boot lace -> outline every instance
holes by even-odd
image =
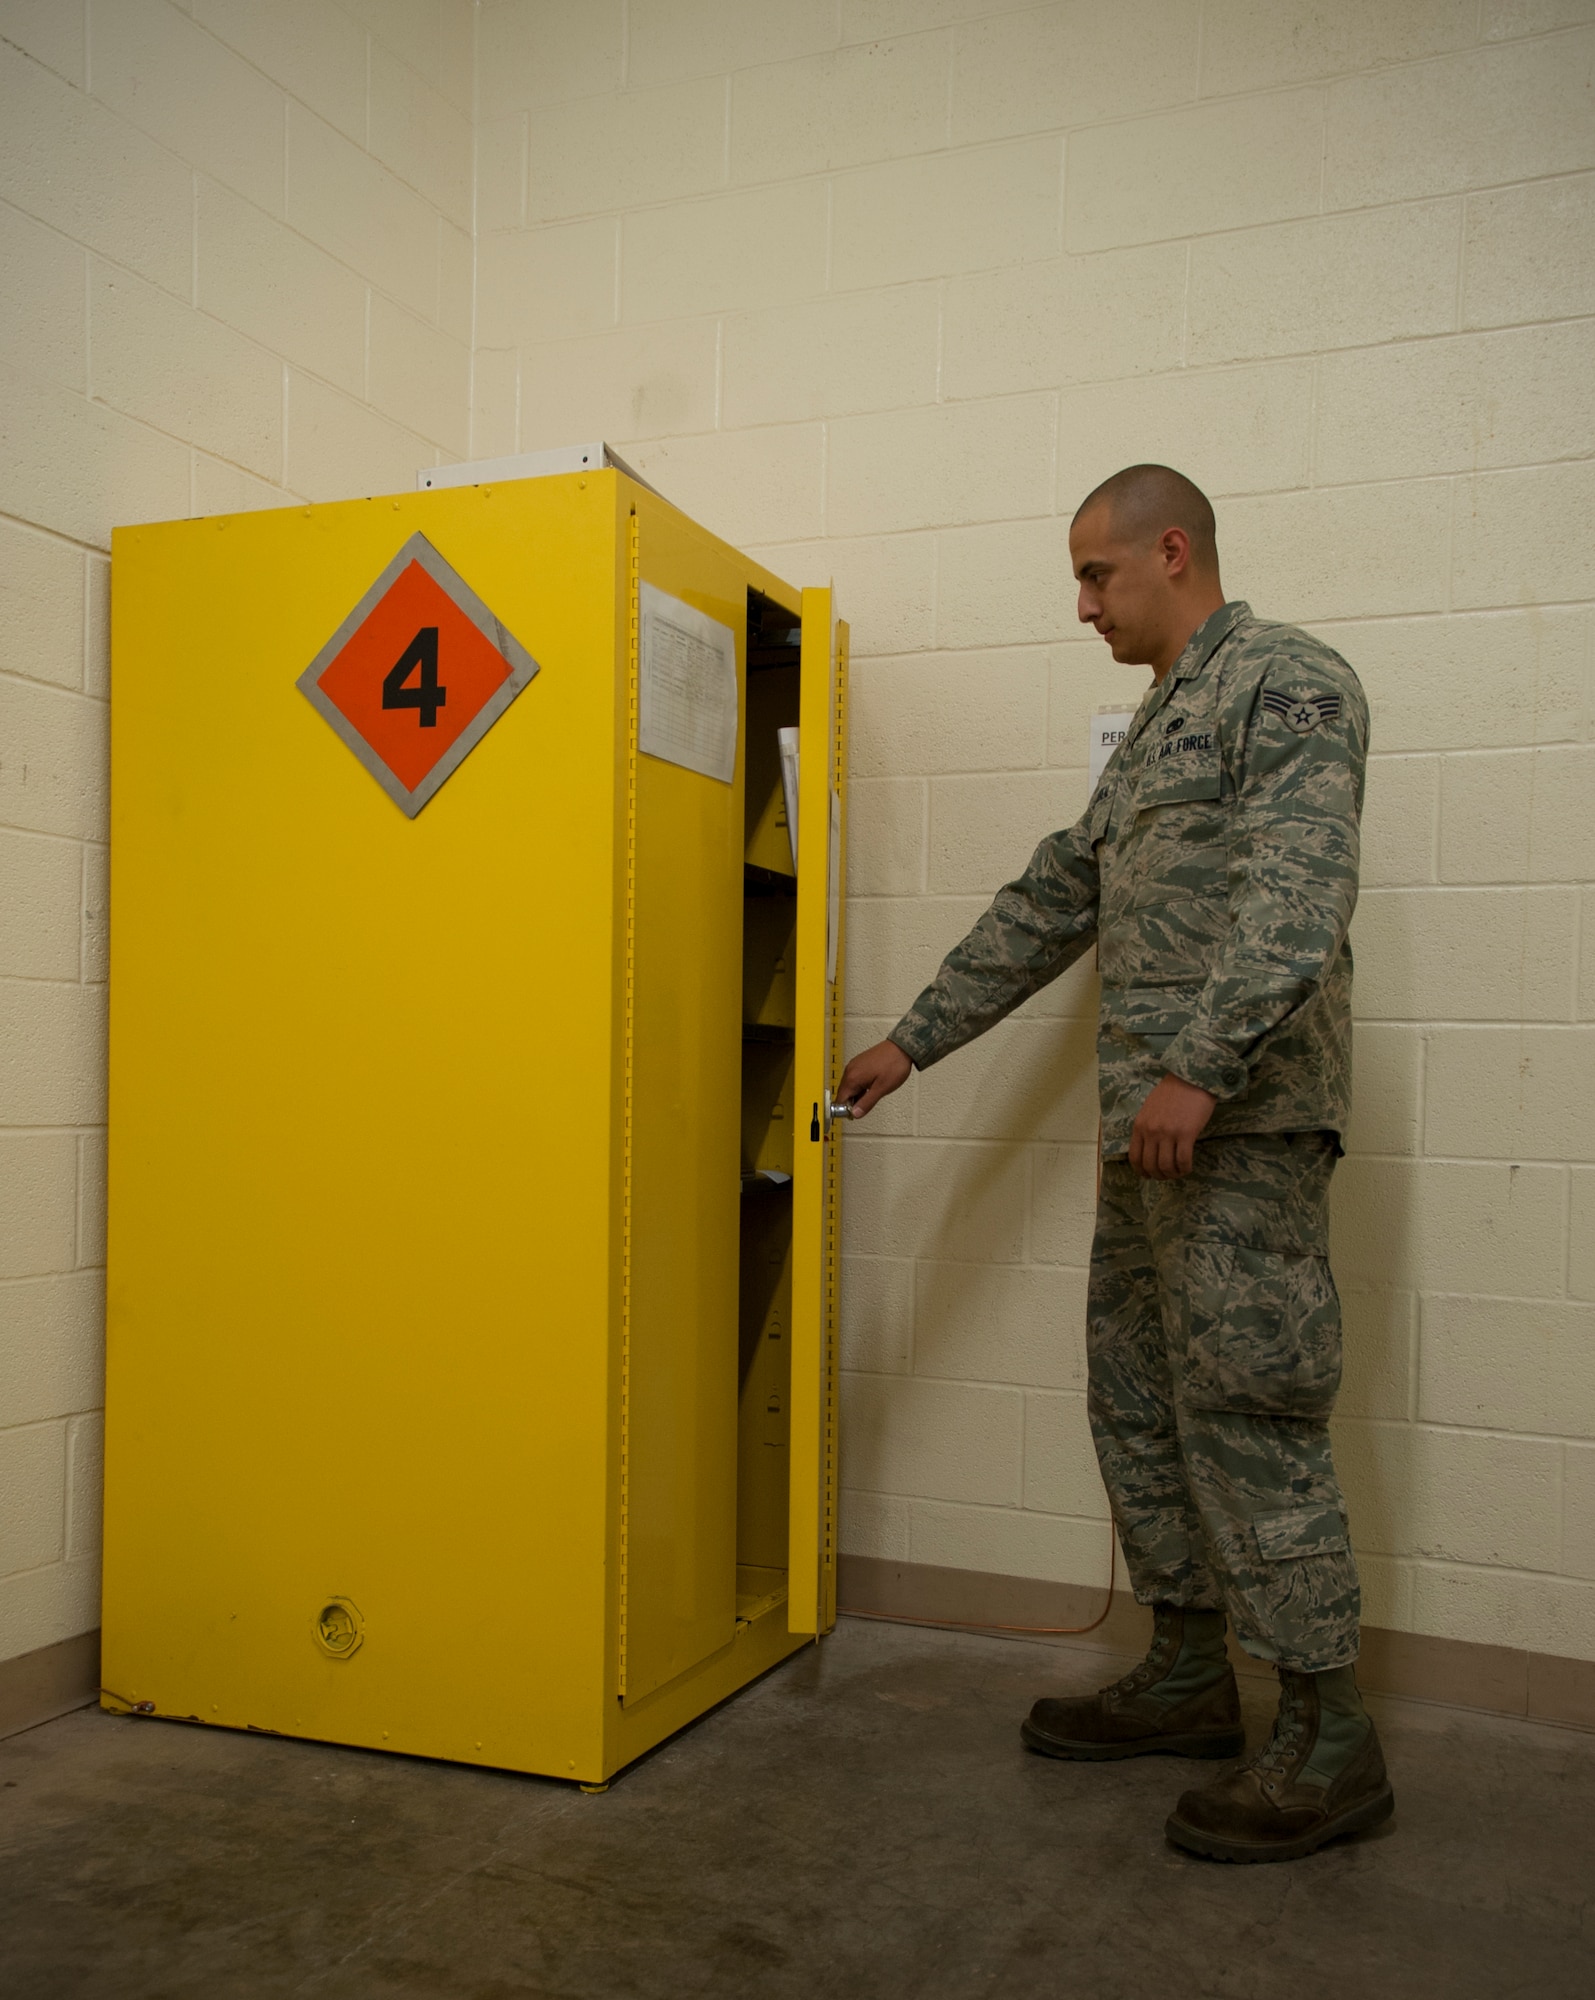
[[[1103,1692],[1111,1700],[1131,1698],[1164,1677],[1178,1650],[1173,1623],[1159,1620],[1149,1652],[1140,1664]]]
[[[1280,1707],[1270,1736],[1263,1746],[1246,1759],[1242,1768],[1255,1769],[1266,1778],[1277,1782],[1291,1769],[1307,1735],[1306,1706],[1301,1689],[1294,1681],[1282,1681]]]

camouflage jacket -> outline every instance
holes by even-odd
[[[1163,680],[1152,685],[1077,824],[1042,841],[1024,874],[1005,887],[890,1035],[921,1069],[985,1032],[1099,941],[1101,992],[1097,1055],[1105,1156],[1123,1155],[1140,1102],[1165,1071],[1205,1088],[1218,1098],[1209,1134],[1345,1129],[1350,1104],[1352,956],[1346,934],[1356,901],[1368,717],[1360,682],[1342,658],[1306,632],[1257,619],[1245,603],[1228,602],[1199,628]]]

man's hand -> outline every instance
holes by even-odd
[[[1167,1072],[1145,1098],[1132,1127],[1128,1158],[1133,1169],[1144,1177],[1170,1179],[1185,1176],[1192,1168],[1195,1144],[1208,1124],[1217,1101],[1212,1094]]]
[[[906,1081],[912,1070],[910,1059],[895,1043],[885,1040],[853,1057],[844,1070],[836,1093],[837,1101],[851,1105],[854,1119],[863,1118],[879,1100],[897,1089]]]

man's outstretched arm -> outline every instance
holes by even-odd
[[[1004,887],[965,939],[949,953],[931,984],[920,995],[887,1040],[855,1056],[844,1071],[837,1093],[859,1118],[906,1080],[913,1066],[923,1069],[986,1031],[1082,955],[1096,932],[1099,873],[1087,813],[1076,825],[1043,840],[1022,877]]]

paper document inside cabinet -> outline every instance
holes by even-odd
[[[733,782],[738,728],[738,699],[735,640],[732,630],[692,607],[644,582],[640,585],[639,750],[728,784]]]
[[[784,801],[794,875],[798,866],[799,747],[799,728],[783,727],[778,730],[779,755]]]

